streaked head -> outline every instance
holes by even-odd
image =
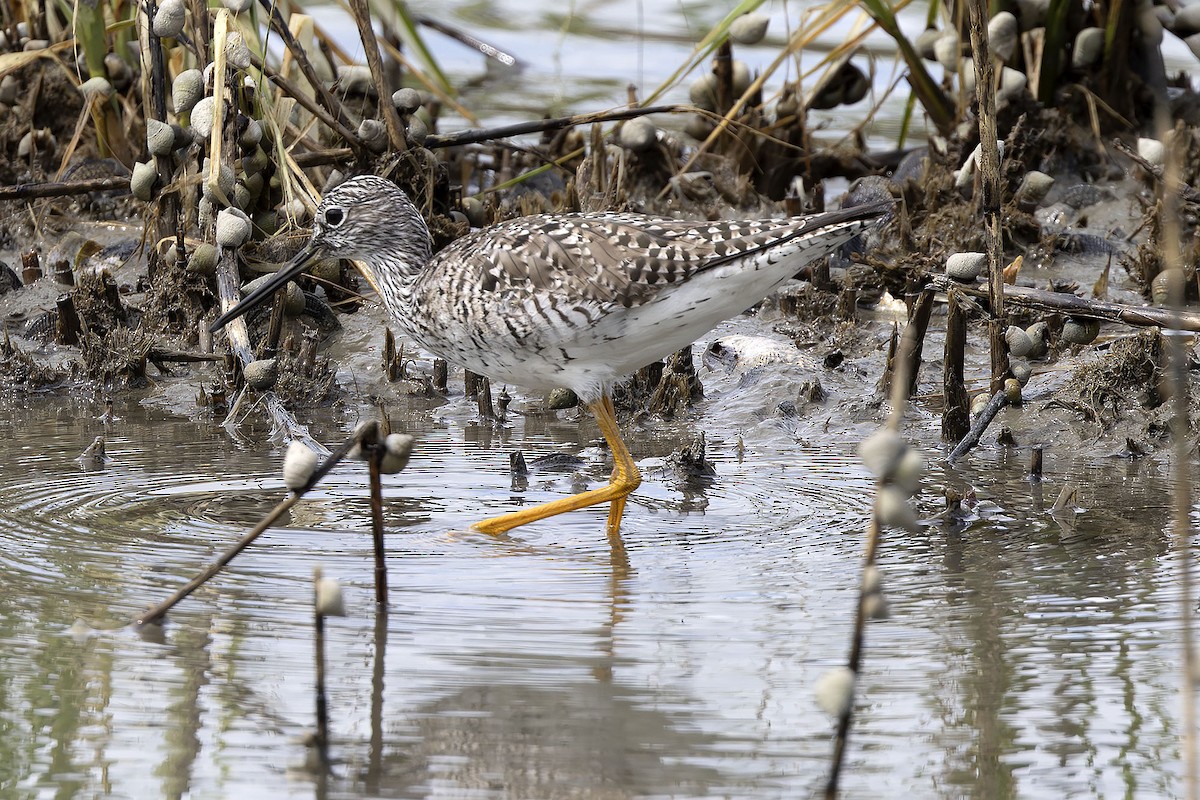
[[[310,239],[298,254],[270,279],[217,319],[209,328],[215,331],[266,302],[281,288],[315,262],[329,258],[345,258],[364,262],[366,278],[379,290],[381,283],[395,284],[399,276],[390,273],[398,272],[413,276],[428,262],[432,251],[431,239],[423,218],[404,192],[391,181],[375,176],[366,175],[351,178],[328,192],[317,207]]]
[[[315,214],[309,248],[321,250],[321,257],[333,257],[375,262],[381,254],[391,254],[399,250],[399,260],[424,266],[431,254],[428,230],[419,212],[404,192],[389,180],[371,175],[352,177],[329,191],[320,202]]]

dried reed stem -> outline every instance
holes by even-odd
[[[970,21],[970,34],[976,82],[975,89],[978,113],[978,127],[980,143],[976,204],[982,217],[989,268],[989,291],[992,315],[999,320],[1004,320],[1004,294],[1001,229],[1000,223],[1001,193],[997,136],[994,75],[995,67],[989,48],[988,33],[988,3],[984,0],[973,0],[969,3]],[[1008,368],[1007,355],[1003,338],[991,337],[991,393],[1001,391]]]
[[[1168,336],[1168,378],[1171,395],[1172,470],[1173,476],[1172,528],[1179,559],[1181,644],[1182,650],[1181,745],[1184,763],[1184,796],[1192,800],[1200,798],[1200,756],[1197,751],[1196,729],[1197,719],[1195,688],[1196,657],[1192,627],[1193,611],[1191,508],[1190,447],[1188,409],[1188,356],[1184,347],[1181,324],[1186,297],[1184,280],[1170,281],[1170,311],[1174,321]],[[1176,128],[1174,140],[1167,140],[1164,124],[1160,129],[1169,145],[1163,178],[1164,187],[1161,208],[1165,268],[1183,271],[1179,206],[1183,152],[1181,128]]]
[[[372,533],[374,548],[374,559],[375,593],[377,606],[386,607],[388,600],[388,581],[383,533],[384,533],[380,465],[385,453],[384,445],[380,440],[369,451],[368,463],[370,482],[370,501],[372,521]]]
[[[882,531],[877,500],[868,524],[863,560],[863,578],[860,582],[860,590],[855,610],[852,638],[846,667],[854,673],[856,686],[862,661],[867,617],[866,611],[865,572],[875,565]],[[892,380],[890,395],[890,413],[885,427],[896,433],[900,430],[908,398],[909,370],[913,360],[912,355],[917,345],[918,328],[910,322],[904,332],[896,361],[897,367]],[[855,706],[851,699],[846,705],[838,720],[830,772],[825,789],[825,798],[831,800],[837,796],[841,767],[843,763]]]

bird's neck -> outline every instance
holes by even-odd
[[[412,236],[406,239],[403,247],[395,247],[364,254],[361,261],[363,275],[375,290],[381,302],[393,317],[406,324],[411,318],[418,281],[425,270],[431,258],[432,243],[427,232],[423,230],[424,237]]]

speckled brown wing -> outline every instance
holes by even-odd
[[[806,220],[776,220],[698,223],[626,214],[580,214],[551,218],[531,217],[500,224],[455,241],[436,256],[435,261],[476,264],[476,274],[459,276],[465,285],[475,280],[477,291],[502,293],[519,302],[532,293],[627,308],[645,303],[665,287],[679,283],[700,271],[776,244],[805,230]]]

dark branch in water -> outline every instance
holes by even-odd
[[[988,426],[1007,402],[1006,392],[1002,389],[995,393],[984,408],[975,419],[968,433],[957,445],[947,458],[947,463],[952,464],[959,458],[977,445]]]
[[[283,514],[300,500],[306,492],[312,489],[335,465],[346,457],[356,445],[365,439],[377,437],[378,424],[371,423],[361,427],[318,466],[304,486],[291,493],[271,510],[262,520],[199,575],[158,605],[146,611],[135,620],[136,624],[143,625],[159,622],[168,611],[213,577],[236,556],[276,522]]]

